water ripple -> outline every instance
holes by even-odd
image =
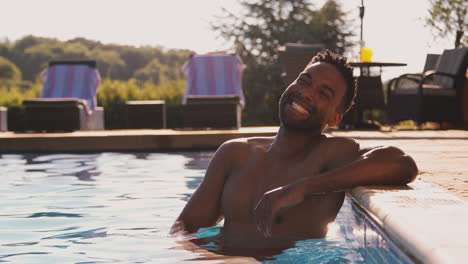
[[[62,239],[79,238],[86,239],[100,237],[107,237],[108,235],[106,231],[100,232],[97,231],[104,230],[106,229],[104,228],[99,228],[97,229],[87,230],[85,231],[68,233],[57,235],[46,237],[42,239]]]
[[[47,252],[25,252],[23,253],[18,253],[10,254],[0,255],[0,259],[5,258],[14,257],[12,256],[28,255],[36,255],[51,254]]]
[[[83,215],[79,214],[75,214],[56,212],[38,212],[40,213],[35,213],[25,218],[30,218],[47,217],[67,217],[74,218],[83,217]]]
[[[1,246],[13,247],[22,246],[26,246],[35,245],[39,243],[37,242],[17,242],[19,243],[4,244]]]

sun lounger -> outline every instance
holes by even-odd
[[[196,129],[205,128],[228,129],[238,129],[241,125],[241,113],[245,103],[242,87],[242,74],[244,66],[240,57],[236,55],[218,54],[211,54],[209,55],[198,55],[194,56],[185,64],[183,69],[188,79],[186,90],[183,99],[184,106],[182,114],[182,119],[183,127]]]
[[[25,129],[28,131],[63,131],[86,130],[100,130],[104,129],[104,113],[102,108],[96,106],[96,95],[97,89],[100,83],[100,76],[97,70],[95,61],[51,61],[47,70],[42,73],[44,84],[40,98],[23,100],[23,105],[25,109]]]
[[[240,103],[240,98],[237,96],[222,96],[218,97],[187,97],[187,103],[184,109],[183,120],[182,120],[185,128],[206,128],[229,129],[238,129],[241,125],[241,113],[242,109]]]

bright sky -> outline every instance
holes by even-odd
[[[237,0],[202,0],[198,1],[180,0],[83,0],[77,1],[55,0],[2,0],[2,14],[0,18],[0,25],[4,25],[0,34],[0,39],[7,38],[12,41],[30,34],[37,36],[52,37],[65,40],[77,37],[82,37],[107,43],[127,44],[137,46],[148,45],[169,48],[185,48],[201,53],[229,48],[228,44],[211,30],[209,23],[215,20],[215,15],[220,14],[221,6],[234,11],[240,9]],[[441,53],[444,49],[453,48],[453,39],[434,39],[422,20],[426,16],[429,0],[365,0],[364,4],[366,8],[364,20],[364,39],[367,47],[373,48],[373,61],[398,62],[406,62],[409,66],[384,69],[383,80],[405,72],[421,72],[426,53]],[[358,8],[361,4],[361,0],[341,0],[345,11],[350,11],[350,17],[355,19],[356,38],[359,38],[359,17]],[[318,6],[325,0],[315,0]]]

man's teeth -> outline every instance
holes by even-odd
[[[302,106],[294,102],[293,101],[292,106],[293,108],[299,112],[305,114],[309,114],[309,111]]]

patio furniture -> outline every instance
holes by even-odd
[[[364,120],[364,111],[373,109],[382,110],[386,110],[386,106],[383,91],[383,86],[381,78],[382,68],[385,67],[397,67],[406,66],[406,63],[380,62],[349,62],[350,66],[357,68],[359,68],[359,75],[354,77],[357,79],[357,92],[355,100],[355,103],[351,109],[343,118],[340,124],[341,127],[349,127],[359,129],[380,129],[380,125],[372,120],[368,121]],[[370,71],[376,68],[380,69],[377,71]]]
[[[227,54],[209,54],[207,55],[196,55],[191,57],[184,65],[183,70],[188,79],[187,84],[186,91],[183,98],[182,123],[183,128],[200,129],[212,128],[219,129],[238,129],[241,125],[241,117],[242,109],[245,105],[245,101],[242,89],[242,73],[245,66],[239,56]]]
[[[291,84],[299,75],[304,69],[313,57],[319,52],[325,49],[325,46],[322,44],[310,44],[290,43],[286,43],[285,45],[278,48],[279,59],[282,65],[283,69],[282,77],[286,85]]]
[[[466,79],[465,82],[462,92],[462,100],[461,104],[462,108],[462,113],[463,125],[464,129],[468,130],[468,79]]]
[[[241,125],[241,114],[242,108],[240,102],[240,98],[237,96],[225,96],[221,97],[187,97],[187,103],[184,108],[183,119],[183,124],[185,128],[207,128],[230,129],[238,129]]]
[[[417,83],[404,75],[393,82],[388,91],[389,113],[393,122],[405,120],[415,120],[419,126],[425,122],[449,122],[456,125],[460,125],[462,119],[461,108],[462,92],[466,78],[466,73],[468,62],[468,48],[460,48],[456,49],[444,50],[438,61],[434,70],[425,71],[420,79]]]
[[[423,70],[421,73],[407,73],[399,76],[390,80],[387,86],[387,97],[390,93],[390,92],[395,86],[400,87],[409,86],[409,87],[417,85],[421,80],[423,77],[424,73],[430,70],[435,70],[436,67],[438,63],[440,56],[440,54],[427,54]]]
[[[8,130],[7,117],[7,113],[8,109],[5,107],[0,107],[0,131],[6,131]]]
[[[89,60],[83,60],[79,61],[51,61],[47,69],[42,74],[44,85],[41,92],[40,98],[23,100],[23,104],[25,111],[25,131],[43,131],[52,132],[59,131],[68,132],[76,130],[100,130],[104,129],[104,116],[103,107],[96,107],[96,95],[97,89],[100,83],[100,75],[96,68],[96,62]]]
[[[127,128],[132,129],[166,129],[166,106],[164,100],[153,100],[149,101],[126,101],[126,112]]]

